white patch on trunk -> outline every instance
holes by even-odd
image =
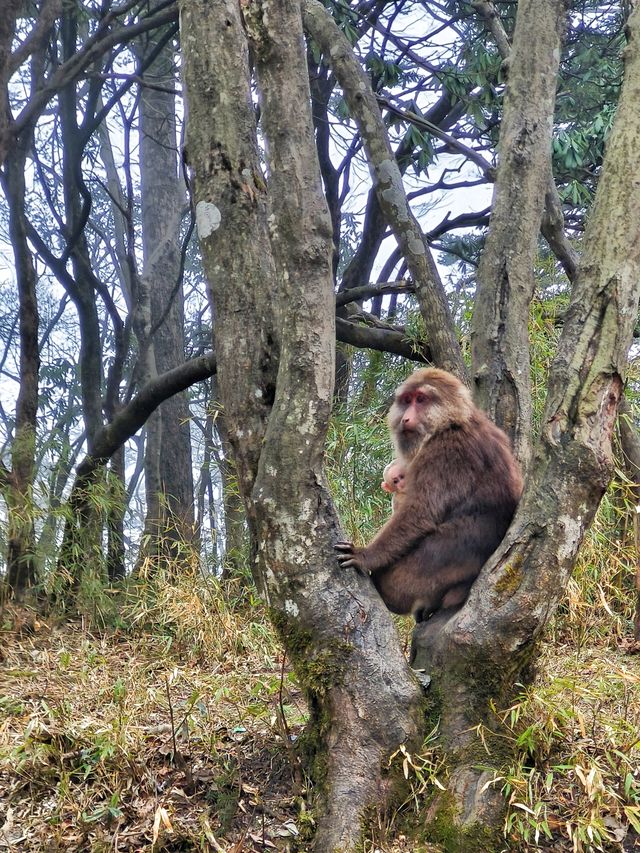
[[[420,239],[412,235],[410,235],[408,239],[408,247],[411,252],[415,255],[425,255],[425,249],[424,242]]]
[[[204,201],[200,201],[196,206],[196,222],[199,238],[204,240],[220,227],[221,219],[221,212],[214,203]]]
[[[299,613],[299,609],[297,605],[294,601],[287,599],[284,603],[284,609],[287,614],[294,617],[294,618],[298,617]]]
[[[568,516],[559,516],[559,522],[564,529],[564,539],[559,541],[557,554],[561,561],[570,560],[574,557],[582,535],[582,516],[576,518]]]

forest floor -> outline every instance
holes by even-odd
[[[233,608],[212,585],[165,588],[151,606],[133,598],[121,611],[121,627],[96,630],[97,618],[66,622],[5,608],[0,614],[0,851],[205,851],[244,853],[309,849],[304,840],[313,828],[306,778],[294,748],[307,714],[304,701],[260,606]],[[579,641],[567,623],[557,622],[544,647],[538,683],[503,715],[505,735],[518,740],[520,760],[497,781],[511,805],[503,850],[590,851],[640,851],[640,792],[640,654],[631,654],[618,634],[584,631]],[[435,737],[405,763],[412,793],[399,813],[372,818],[364,853],[401,853],[436,850],[419,840],[419,812],[444,776]],[[400,628],[407,638],[411,626],[402,622]]]

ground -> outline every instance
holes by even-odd
[[[96,619],[81,621],[37,617],[8,607],[0,615],[0,849],[23,851],[212,851],[228,853],[305,850],[313,821],[306,778],[294,749],[307,713],[302,696],[260,607],[229,606],[218,590],[173,589],[152,605],[136,602],[122,607],[120,627],[96,627]],[[640,656],[629,653],[616,632],[589,634],[576,644],[568,601],[564,619],[551,630],[540,662],[538,683],[512,708],[503,710],[505,736],[519,738],[521,761],[497,780],[511,804],[503,849],[523,851],[640,851],[640,779]],[[425,853],[432,848],[419,839],[419,815],[426,798],[446,780],[435,732],[419,755],[396,754],[412,784],[412,795],[399,813],[373,816],[364,853]]]

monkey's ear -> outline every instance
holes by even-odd
[[[393,491],[391,487],[388,485],[386,481],[382,481],[381,486],[382,489],[386,491],[391,493]]]

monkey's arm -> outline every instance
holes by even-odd
[[[437,526],[424,511],[420,513],[412,512],[411,504],[407,502],[385,524],[366,547],[357,547],[349,542],[339,542],[335,544],[339,565],[344,568],[354,568],[367,572],[374,573],[394,564],[409,553],[428,535],[436,531]]]

